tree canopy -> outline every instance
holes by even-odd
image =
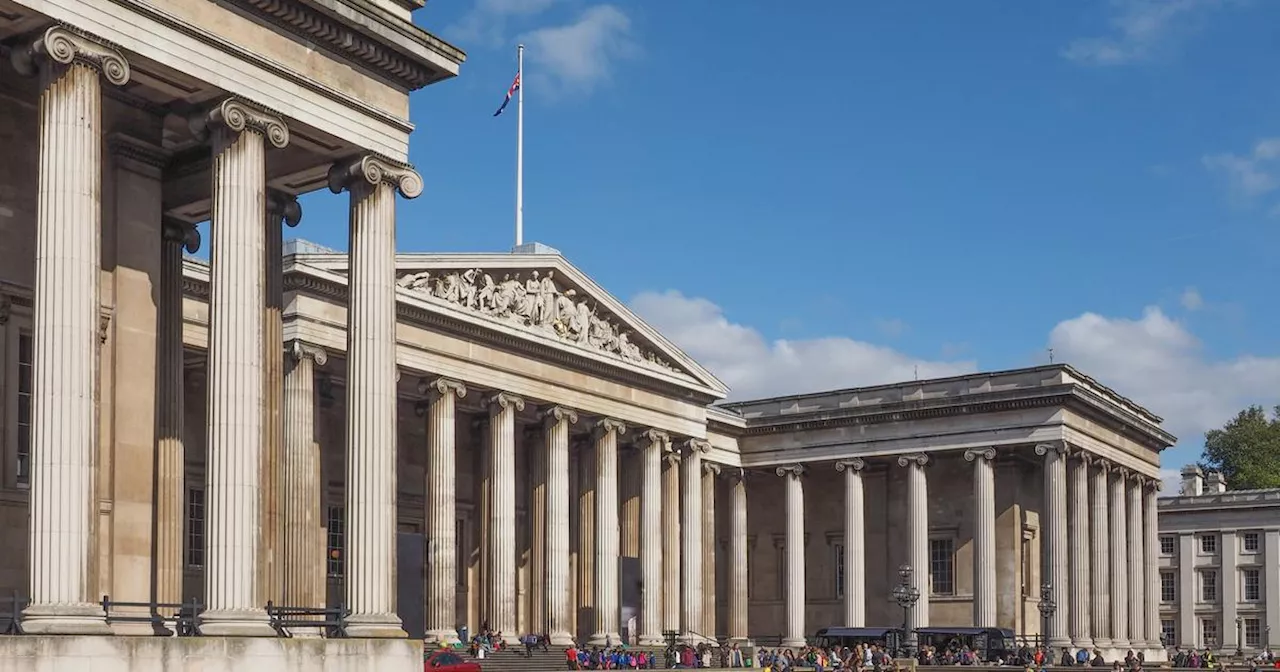
[[[1280,488],[1280,405],[1274,409],[1269,418],[1262,406],[1252,406],[1243,410],[1222,428],[1211,430],[1206,433],[1201,467],[1208,471],[1220,471],[1231,489]]]

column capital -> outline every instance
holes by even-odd
[[[468,393],[466,386],[460,381],[444,377],[433,378],[421,377],[416,387],[420,394],[426,395],[431,402],[444,395],[453,394],[460,398],[464,398]]]
[[[724,467],[724,473],[727,479],[729,479],[730,483],[736,484],[747,480],[747,474],[746,470],[740,467]]]
[[[671,451],[663,455],[663,459],[673,468],[678,466],[682,460],[680,451]]]
[[[663,452],[667,452],[671,450],[671,440],[668,433],[661,430],[649,428],[641,432],[636,440],[642,444],[652,445],[656,444],[662,447]]]
[[[539,415],[543,422],[549,425],[553,425],[565,420],[570,424],[575,424],[578,420],[578,415],[576,411],[567,407],[557,405],[546,408]]]
[[[188,119],[188,126],[197,139],[206,140],[211,130],[220,126],[236,133],[248,131],[261,135],[275,148],[285,148],[289,143],[290,137],[288,128],[282,115],[241,98],[228,97],[209,110],[195,115]]]
[[[969,449],[964,451],[964,460],[971,462],[975,462],[982,460],[990,462],[996,458],[996,450],[992,447],[977,449]]]
[[[710,449],[710,443],[704,439],[688,439],[683,444],[681,454],[690,456],[696,453],[705,455]]]
[[[525,401],[521,397],[505,392],[498,392],[487,399],[486,404],[489,408],[490,415],[495,415],[504,411],[509,408],[513,408],[517,411],[523,411],[525,407]]]
[[[288,346],[287,353],[293,360],[298,361],[306,358],[310,358],[319,366],[324,366],[327,362],[327,352],[322,348],[306,344],[299,340],[294,340]]]
[[[897,462],[900,467],[917,467],[922,468],[928,465],[931,461],[928,455],[924,453],[913,453],[915,454],[898,455]]]
[[[837,472],[845,472],[846,470],[852,472],[862,472],[866,467],[866,462],[861,458],[849,458],[851,459],[842,460],[835,462],[835,468]]]
[[[795,464],[791,465],[778,466],[775,470],[776,475],[784,478],[789,477],[797,479],[804,475],[807,470],[806,466],[801,464]]]
[[[1037,456],[1046,457],[1052,453],[1058,456],[1064,456],[1069,452],[1065,442],[1056,441],[1037,444],[1034,449]]]
[[[42,60],[62,65],[82,64],[98,70],[108,82],[117,86],[125,85],[130,79],[130,68],[126,59],[115,45],[67,26],[56,25],[49,28],[26,47],[14,49],[11,54],[12,64],[19,73],[28,76],[36,74],[38,62]]]
[[[721,465],[711,462],[705,461],[701,464],[704,475],[711,475],[712,477],[719,476],[722,470]]]
[[[297,226],[300,222],[302,214],[302,209],[295,195],[275,189],[268,188],[266,194],[266,209],[268,222],[281,223],[292,228]]]
[[[328,173],[328,182],[330,190],[335,194],[361,183],[371,186],[386,185],[393,187],[405,198],[412,199],[420,195],[425,187],[420,175],[409,165],[371,154],[366,154],[333,164]]]
[[[593,425],[592,430],[593,434],[597,439],[611,433],[618,435],[626,434],[627,429],[626,424],[619,420],[611,418],[601,418]]]
[[[199,250],[202,240],[196,225],[174,217],[163,217],[162,222],[162,240],[167,243],[179,243],[188,254],[193,254]]]
[[[1145,489],[1149,492],[1157,493],[1163,489],[1163,482],[1157,478],[1152,479],[1148,479],[1144,486]]]

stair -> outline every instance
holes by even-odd
[[[526,657],[524,647],[520,646],[501,651],[488,653],[483,660],[473,659],[480,664],[485,672],[558,672],[566,670],[565,659],[563,649],[550,648],[545,652],[539,649],[535,649],[531,657]],[[468,653],[467,658],[472,659]]]

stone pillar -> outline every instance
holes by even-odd
[[[907,469],[908,521],[908,558],[913,570],[912,581],[919,594],[918,602],[908,611],[908,625],[911,630],[928,626],[930,609],[929,545],[928,490],[927,478],[924,469],[930,462],[927,454],[910,454],[897,457],[899,466]]]
[[[709,462],[703,462],[703,472],[701,484],[702,518],[702,587],[703,597],[702,614],[703,620],[699,631],[707,637],[715,639],[717,635],[716,628],[716,515],[715,507],[716,493],[716,478],[721,472],[720,466]]]
[[[681,628],[683,641],[700,644],[707,635],[701,632],[702,623],[702,547],[703,543],[701,517],[702,504],[701,489],[702,457],[709,449],[709,444],[700,439],[691,439],[686,444],[682,462],[682,520],[680,528],[682,541],[681,558],[681,578],[682,590]]]
[[[1091,607],[1093,640],[1096,647],[1103,649],[1111,647],[1110,594],[1110,536],[1108,530],[1109,511],[1108,506],[1108,491],[1109,463],[1097,460],[1096,469],[1092,472],[1090,488],[1091,510],[1090,525],[1092,557],[1091,566],[1092,603]]]
[[[521,627],[521,633],[548,634],[546,612],[547,538],[548,534],[546,513],[547,449],[545,441],[545,427],[529,426],[524,429],[523,447],[525,456],[527,495],[527,515],[520,535],[525,542],[524,550],[528,555],[527,566],[527,585],[525,593],[527,624]]]
[[[749,638],[748,603],[749,577],[747,507],[747,493],[745,483],[745,471],[738,469],[730,472],[731,494],[729,581],[729,634],[731,642],[744,646],[752,646]]]
[[[192,126],[212,131],[213,167],[208,367],[208,427],[206,477],[206,540],[205,599],[209,607],[203,616],[202,633],[212,636],[275,636],[263,609],[259,547],[262,543],[261,516],[264,369],[263,347],[265,216],[265,155],[267,143],[279,149],[288,145],[289,135],[283,120],[234,98],[225,100]]]
[[[680,630],[681,622],[681,550],[682,532],[681,527],[680,470],[681,456],[677,451],[663,456],[666,464],[662,482],[662,582],[662,628],[663,632]]]
[[[544,546],[546,554],[545,566],[546,570],[545,589],[547,630],[553,646],[568,646],[573,644],[569,578],[570,574],[569,485],[569,427],[579,419],[574,411],[561,407],[552,407],[543,413],[545,454],[546,458],[546,512],[547,538]]]
[[[349,293],[347,315],[346,458],[346,562],[344,570],[345,604],[352,610],[347,633],[353,637],[405,637],[395,610],[395,546],[397,527],[396,487],[397,403],[395,268],[395,192],[409,199],[418,196],[423,188],[421,177],[410,168],[369,155],[330,168],[329,187],[335,194],[347,189],[350,195]]]
[[[1045,458],[1043,470],[1044,480],[1044,513],[1042,519],[1042,553],[1045,570],[1044,574],[1056,597],[1057,608],[1048,621],[1047,643],[1054,650],[1072,645],[1066,627],[1070,610],[1069,600],[1065,598],[1070,594],[1068,559],[1067,501],[1066,492],[1066,445],[1061,443],[1038,444],[1035,449],[1036,454]]]
[[[864,489],[862,474],[866,463],[860,457],[835,463],[836,471],[845,473],[844,554],[844,619],[846,627],[864,627],[866,617],[866,545]]]
[[[577,450],[578,454],[575,464],[578,472],[578,566],[578,601],[576,615],[578,641],[585,641],[594,633],[596,600],[595,593],[595,520],[596,516],[595,501],[596,492],[595,471],[596,456],[593,442],[589,440],[579,441]]]
[[[1110,555],[1110,583],[1111,623],[1112,631],[1111,642],[1114,649],[1127,649],[1130,645],[1130,636],[1128,624],[1128,582],[1126,550],[1128,546],[1126,521],[1125,486],[1129,472],[1123,468],[1114,468],[1109,485],[1110,533],[1110,540],[1113,551]]]
[[[1160,486],[1160,479],[1149,479],[1145,485],[1143,496],[1144,520],[1144,541],[1143,545],[1144,559],[1143,567],[1145,576],[1145,615],[1147,647],[1154,650],[1162,649],[1159,607],[1160,603],[1160,587],[1158,554],[1159,550],[1157,497]]]
[[[155,600],[160,603],[178,603],[182,602],[183,559],[186,488],[185,484],[184,407],[183,304],[182,284],[183,252],[196,253],[200,244],[200,236],[195,225],[167,218],[163,223],[160,277],[158,291],[157,363],[158,367],[156,394],[157,445],[155,459],[156,479],[155,544]]]
[[[1091,630],[1091,609],[1089,514],[1088,479],[1091,459],[1088,453],[1078,452],[1068,461],[1069,523],[1070,586],[1069,590],[1070,612],[1069,632],[1073,648],[1093,649]]]
[[[663,507],[662,498],[662,461],[664,453],[670,450],[670,437],[664,432],[651,429],[642,434],[639,443],[642,467],[641,481],[640,538],[640,560],[642,576],[641,612],[639,622],[639,645],[648,647],[663,646],[661,602],[663,593],[670,590],[670,586],[664,586],[662,577],[664,530],[662,524]]]
[[[785,603],[785,630],[781,643],[782,647],[799,648],[804,647],[806,642],[805,615],[806,596],[804,503],[802,477],[806,470],[803,465],[791,465],[776,468],[776,474],[784,479],[786,519],[785,534],[785,569],[786,583],[784,587]]]
[[[327,601],[324,556],[326,545],[320,529],[326,524],[321,508],[324,485],[321,480],[321,455],[315,432],[315,365],[324,366],[328,360],[325,350],[295,341],[288,348],[289,366],[284,379],[283,420],[284,457],[282,466],[283,476],[283,605],[292,607],[323,608]]]
[[[974,464],[973,485],[974,498],[973,615],[973,624],[978,627],[993,627],[997,626],[996,551],[995,528],[996,522],[994,460],[997,453],[994,448],[965,450],[964,458]]]
[[[457,564],[456,489],[457,474],[456,421],[456,402],[468,393],[462,382],[446,378],[419,381],[419,392],[428,396],[428,447],[425,480],[424,517],[427,548],[426,560],[425,613],[425,639],[431,643],[452,645],[459,642],[457,630],[457,592],[459,568]]]
[[[619,421],[606,418],[599,421],[594,430],[596,461],[595,516],[595,600],[596,628],[590,640],[591,645],[612,647],[621,643],[619,623],[620,608],[618,567],[619,563],[619,541],[617,468],[618,464],[617,445],[618,436],[626,431],[625,425]]]
[[[516,552],[515,459],[515,416],[525,405],[523,399],[507,393],[498,393],[489,400],[489,435],[490,447],[489,472],[490,490],[489,549],[489,583],[486,610],[491,629],[499,633],[508,644],[518,644]]]
[[[1136,648],[1144,646],[1146,642],[1145,603],[1145,580],[1143,542],[1144,536],[1142,521],[1143,515],[1142,489],[1144,479],[1134,472],[1126,485],[1127,497],[1127,534],[1129,598],[1128,615],[1130,645]]]
[[[120,52],[58,25],[45,30],[30,46],[15,48],[11,60],[21,73],[41,76],[33,334],[34,338],[29,541],[30,603],[23,613],[23,629],[30,634],[105,634],[109,632],[97,599],[92,557],[97,552],[93,536],[96,515],[94,462],[98,445],[96,395],[100,310],[99,294],[101,223],[102,77],[117,87],[126,83],[131,72]]]

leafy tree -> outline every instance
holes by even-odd
[[[1280,488],[1280,405],[1275,408],[1270,419],[1262,406],[1251,406],[1241,412],[1221,429],[1210,430],[1206,433],[1201,465],[1206,471],[1221,471],[1231,489]]]

